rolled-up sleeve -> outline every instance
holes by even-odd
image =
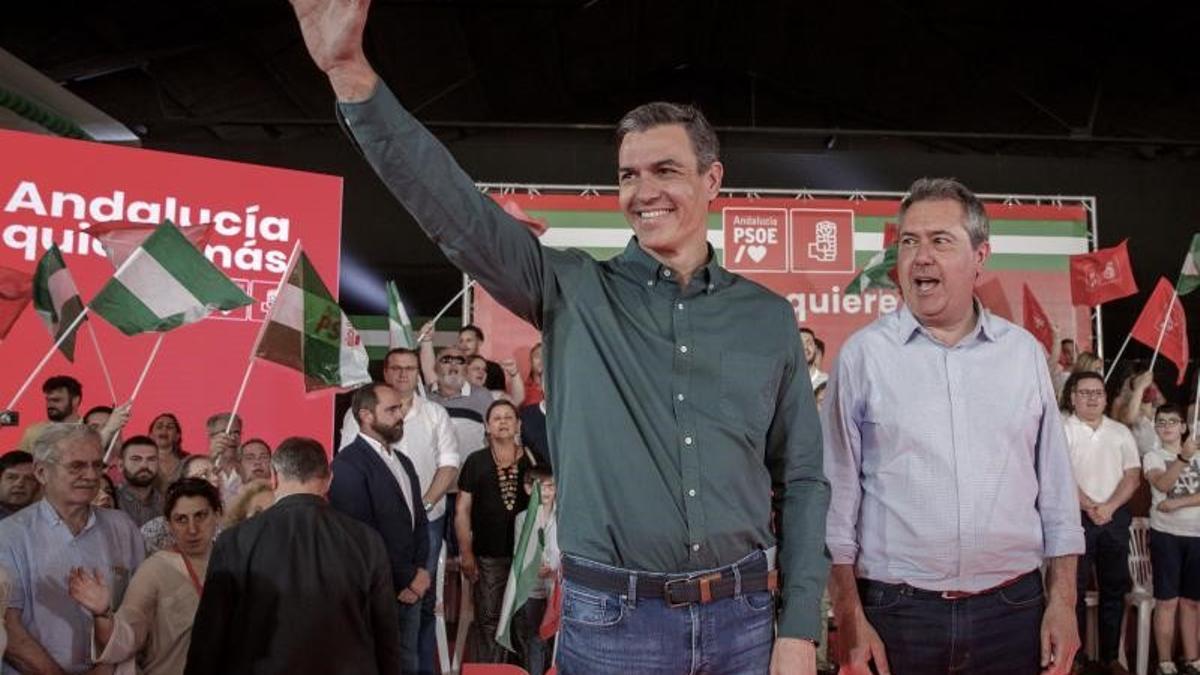
[[[860,473],[862,447],[860,431],[856,417],[859,405],[854,378],[856,356],[853,344],[848,343],[842,350],[828,382],[826,396],[822,411],[822,426],[824,438],[824,466],[831,485],[831,501],[826,523],[826,542],[834,565],[855,564],[859,550],[857,526],[862,492]]]
[[[789,359],[781,384],[782,390],[767,438],[766,458],[771,477],[779,519],[779,564],[782,574],[781,607],[778,623],[778,636],[818,640],[820,636],[820,601],[828,577],[829,561],[824,545],[825,514],[829,503],[829,485],[822,468],[822,460],[820,424],[814,403],[810,379],[803,363],[799,334],[793,330],[793,343],[788,346],[794,358]]]
[[[1073,476],[1064,429],[1047,368],[1037,368],[1042,411],[1037,450],[1037,466],[1039,486],[1037,502],[1042,525],[1045,558],[1082,554],[1085,548],[1076,483]]]
[[[430,404],[433,427],[434,452],[438,468],[447,467],[459,468],[461,463],[461,455],[456,435],[447,411],[440,405]]]

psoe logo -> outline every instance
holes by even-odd
[[[854,240],[854,212],[850,210],[832,209],[797,209],[789,209],[791,241],[791,253],[790,268],[792,272],[813,273],[849,273],[855,271]]]

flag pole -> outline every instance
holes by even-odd
[[[166,332],[160,332],[135,385],[128,402],[132,404],[137,397],[151,367],[156,358],[157,354],[165,336]],[[114,433],[106,450],[103,460],[106,466],[110,460],[112,452],[116,444],[119,433]]]
[[[117,405],[117,398],[110,372],[105,359],[102,353],[98,340],[90,321],[87,325],[88,332],[91,338],[104,377],[114,406]]]
[[[1132,337],[1132,332],[1125,339],[1108,371],[1104,376],[1104,383],[1107,384],[1110,377],[1113,373]]]
[[[16,393],[6,409],[12,410],[33,381],[55,352],[61,345],[73,332],[87,315],[90,310],[90,305],[85,305],[81,312],[69,326],[67,330],[63,332]],[[144,251],[138,246],[114,272],[114,277],[119,276]]]
[[[264,334],[265,330],[271,319],[278,302],[282,288],[290,276],[298,257],[300,250],[300,240],[297,240],[289,257],[289,261],[276,286],[274,298],[266,316],[263,320],[249,354],[249,361],[236,396],[224,433],[228,435],[230,433],[251,374],[256,361],[256,353]]]
[[[1192,425],[1188,431],[1194,437],[1196,430],[1197,420],[1200,415],[1200,393],[1200,372],[1196,372],[1195,376],[1197,380],[1197,387],[1196,396],[1193,400],[1192,405],[1193,410]]]
[[[53,355],[85,318],[90,308],[86,306],[54,343],[14,395],[6,409],[12,410],[33,381]]]
[[[476,280],[472,279],[430,320],[429,325],[432,326],[472,287],[476,284]],[[428,331],[424,331],[416,337],[419,343],[426,335]]]
[[[1164,316],[1162,322],[1154,353],[1150,362],[1148,370],[1152,373],[1159,354],[1166,330],[1168,324],[1174,307],[1178,297],[1176,290],[1172,286],[1172,299]]]

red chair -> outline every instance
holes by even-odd
[[[499,664],[483,664],[463,663],[460,675],[528,675],[527,671],[515,665]]]

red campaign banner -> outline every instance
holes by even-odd
[[[57,243],[86,303],[114,272],[98,240],[87,232],[102,222],[155,224],[167,218],[185,228],[211,222],[212,232],[204,253],[258,303],[168,332],[134,406],[125,437],[145,433],[155,415],[169,410],[181,419],[185,452],[207,453],[204,422],[210,414],[231,409],[257,332],[294,243],[299,239],[325,282],[337,286],[340,248],[342,180],[338,177],[0,130],[0,154],[8,159],[0,168],[0,265],[31,273],[49,245]],[[245,438],[262,437],[273,446],[289,435],[307,435],[327,445],[332,439],[332,397],[305,397],[302,374],[265,362],[256,364],[241,406]],[[84,390],[81,413],[94,406],[112,404],[90,337],[78,338],[74,365],[56,353],[17,404],[23,426],[46,418],[40,385],[49,375],[64,374],[80,379]],[[0,346],[0,405],[5,405],[53,343],[49,333],[34,312],[26,310]],[[157,335],[126,337],[97,316],[88,316],[112,373],[118,404],[129,397]],[[16,447],[20,429],[0,428],[0,453]]]
[[[1052,323],[1029,286],[1026,283],[1023,287],[1023,326],[1041,342],[1049,355],[1053,350],[1054,335]]]
[[[900,202],[893,200],[803,199],[801,209],[794,199],[720,198],[710,205],[710,223],[720,223],[722,231],[710,230],[708,239],[716,246],[723,243],[723,265],[779,294],[794,307],[798,324],[809,327],[827,344],[822,368],[829,371],[840,346],[849,335],[884,313],[895,310],[902,301],[897,290],[872,289],[860,296],[842,292],[867,258],[889,242],[888,227],[895,222]],[[1036,245],[1038,228],[1086,222],[1086,212],[1080,207],[990,204],[986,205],[993,222],[992,243],[1005,251],[990,260],[976,290],[986,305],[1013,321],[1021,321],[1009,300],[1022,297],[1025,284],[1035,291],[1047,318],[1060,328],[1062,338],[1074,338],[1081,351],[1093,348],[1088,309],[1072,306],[1067,255],[1047,254]],[[526,214],[545,219],[549,226],[541,238],[542,244],[558,247],[574,246],[604,257],[623,247],[632,233],[622,221],[615,195],[507,194],[503,199],[516,201]],[[527,368],[529,348],[540,339],[537,331],[498,305],[484,289],[475,287],[472,320],[486,332],[485,354],[491,359],[516,358],[523,369]],[[1046,237],[1061,249],[1062,237]],[[1076,234],[1078,246],[1086,246],[1083,234]],[[780,230],[780,219],[786,215],[786,226]],[[786,256],[788,271],[780,271]]]
[[[1070,262],[1072,302],[1077,305],[1090,307],[1138,293],[1127,250],[1127,239],[1116,246],[1105,249],[1099,249],[1090,253],[1071,256]]]
[[[1138,318],[1131,332],[1132,337],[1151,349],[1158,349],[1161,355],[1176,364],[1178,370],[1177,385],[1182,384],[1186,370],[1189,354],[1189,346],[1187,338],[1187,323],[1182,305],[1172,285],[1167,279],[1160,277],[1154,290]]]

